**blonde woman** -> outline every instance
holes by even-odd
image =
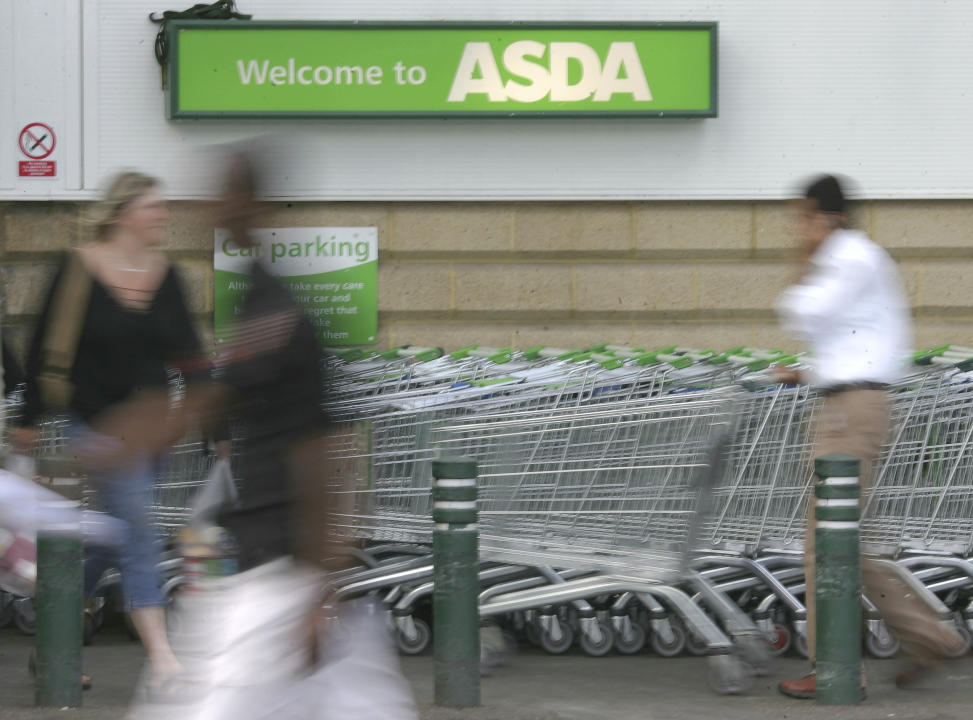
[[[67,408],[72,420],[72,438],[79,455],[89,460],[88,476],[109,512],[124,522],[126,536],[116,551],[126,606],[149,657],[148,689],[164,693],[173,680],[179,680],[182,669],[167,640],[156,535],[147,513],[159,459],[147,451],[128,453],[123,461],[97,462],[106,450],[118,445],[117,417],[133,417],[124,410],[149,393],[164,398],[168,367],[196,368],[196,374],[186,372],[190,381],[206,376],[199,341],[188,312],[179,275],[157,248],[164,241],[169,212],[157,180],[136,172],[124,172],[112,181],[93,221],[95,240],[65,255],[51,288],[29,353],[23,427],[13,431],[14,444],[24,450],[34,446],[38,437],[35,423],[45,409],[38,377],[44,370],[45,343],[55,307],[65,307],[53,300],[70,264],[70,253],[75,251],[91,281],[85,307],[79,314],[80,331],[70,372],[71,389]],[[87,572],[85,591],[90,594],[98,573]],[[161,418],[141,418],[147,427]]]

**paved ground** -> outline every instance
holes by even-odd
[[[834,720],[968,720],[973,717],[973,656],[953,663],[926,690],[898,691],[891,682],[898,661],[869,661],[869,699],[860,706],[844,708],[817,707],[813,702],[790,700],[779,695],[774,687],[780,678],[802,675],[805,663],[795,658],[782,658],[772,677],[759,678],[746,696],[717,696],[707,687],[705,659],[690,657],[665,659],[653,656],[589,658],[579,653],[555,657],[524,648],[507,666],[496,670],[482,682],[483,707],[474,710],[454,711],[432,707],[432,658],[428,656],[402,658],[403,671],[414,689],[424,720],[589,720],[601,717],[616,720],[723,720],[798,720],[804,718]],[[85,649],[85,669],[95,677],[95,688],[85,694],[82,710],[62,711],[33,708],[33,691],[25,666],[32,640],[9,628],[0,630],[0,720],[48,720],[70,718],[81,720],[122,720],[141,667],[142,649],[119,629],[103,629],[93,646]]]

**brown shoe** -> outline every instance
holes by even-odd
[[[791,681],[783,681],[779,683],[778,688],[781,693],[787,696],[799,699],[814,699],[816,695],[816,677],[815,673],[810,673],[799,680]],[[867,692],[864,686],[861,690],[861,700],[864,701],[867,697]]]
[[[814,699],[816,691],[816,676],[813,672],[798,680],[789,680],[781,681],[778,685],[778,690],[783,694],[787,696],[799,699]]]

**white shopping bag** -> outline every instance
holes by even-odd
[[[309,710],[306,720],[418,720],[418,714],[410,686],[401,673],[397,654],[384,619],[384,613],[380,607],[362,601],[343,609],[339,631],[322,640],[327,650],[322,666],[303,683],[302,693],[305,705]]]
[[[190,524],[196,527],[215,524],[220,511],[234,506],[238,500],[238,493],[232,477],[232,473],[229,459],[220,459],[215,462],[204,484],[193,499]]]

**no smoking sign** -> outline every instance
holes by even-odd
[[[26,125],[20,132],[18,142],[21,153],[29,159],[19,161],[19,177],[56,177],[56,161],[46,160],[54,151],[56,144],[56,137],[52,127],[43,123],[36,122]]]

